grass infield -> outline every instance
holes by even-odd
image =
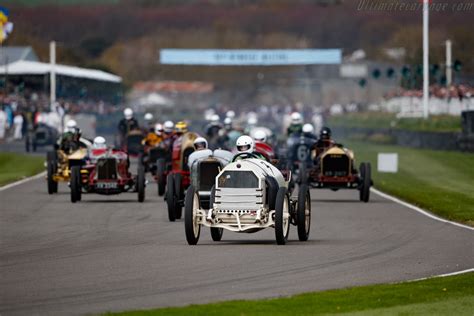
[[[0,186],[19,180],[26,177],[32,176],[44,170],[44,157],[38,156],[32,156],[24,154],[8,153],[0,153]]]
[[[441,278],[435,278],[421,281],[393,284],[366,286],[297,295],[292,297],[252,301],[232,301],[220,303],[200,305],[192,305],[184,307],[155,309],[156,310],[126,312],[106,315],[121,315],[125,316],[142,315],[319,315],[323,314],[364,315],[471,315],[474,310],[474,273]]]
[[[474,226],[474,154],[448,151],[437,151],[388,145],[380,145],[364,142],[347,141],[343,142],[345,146],[354,150],[357,164],[363,161],[369,161],[372,165],[372,175],[376,188],[407,201],[444,218]],[[399,159],[399,173],[381,173],[377,171],[377,153],[398,153]]]

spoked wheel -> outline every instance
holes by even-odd
[[[297,211],[297,224],[298,236],[300,241],[307,241],[309,237],[311,220],[311,201],[309,187],[305,184],[300,186],[298,194]]]
[[[81,187],[81,181],[80,166],[73,166],[71,169],[70,187],[71,191],[71,202],[74,203],[81,200],[81,194],[82,196]]]
[[[359,169],[360,174],[361,178],[360,182],[361,181],[359,189],[359,195],[360,201],[367,203],[369,201],[370,197],[370,188],[372,184],[371,175],[371,164],[369,163],[361,163]]]
[[[178,173],[177,172],[174,176],[174,184],[175,188],[174,192],[175,196],[175,209],[176,219],[181,219],[182,215],[182,206],[179,202],[183,199],[182,184],[182,175]]]
[[[186,239],[189,245],[197,245],[200,235],[201,226],[198,222],[197,213],[200,204],[198,195],[195,191],[193,186],[190,186],[186,192],[185,205],[185,212],[184,216]]]
[[[166,184],[165,170],[166,164],[165,159],[158,159],[156,163],[157,170],[156,173],[157,178],[158,194],[159,196],[163,196],[165,194]]]
[[[166,199],[168,211],[168,216],[170,221],[175,221],[176,219],[176,211],[175,194],[174,189],[175,191],[174,178],[173,174],[168,174],[167,178],[166,195]]]
[[[287,191],[285,187],[280,187],[278,191],[275,206],[275,234],[276,240],[278,245],[284,245],[287,241],[289,232],[290,220],[289,205],[290,205],[288,196],[287,195]]]
[[[212,227],[210,228],[211,236],[213,241],[221,241],[223,234],[223,230],[225,229],[221,228]],[[215,199],[215,187],[214,185],[211,189],[209,205],[210,210],[213,207]]]
[[[53,177],[57,170],[57,162],[55,152],[48,152],[47,155],[47,178],[48,194],[52,194],[57,193],[58,189],[58,184],[54,179]]]
[[[145,174],[145,169],[143,165],[139,165],[137,173],[137,183],[138,201],[140,202],[144,202],[145,196],[145,187],[146,183]]]

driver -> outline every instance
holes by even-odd
[[[124,114],[124,118],[119,122],[118,127],[119,132],[121,137],[123,141],[127,135],[130,131],[139,129],[139,125],[137,120],[134,118],[133,114],[133,110],[129,108],[126,108],[123,113]]]
[[[302,133],[303,119],[301,114],[297,112],[295,112],[291,114],[291,121],[290,125],[287,129],[287,134],[288,136],[292,136],[294,134],[300,134]]]
[[[304,138],[305,137],[316,140],[317,138],[317,137],[314,133],[314,128],[312,124],[304,124],[302,130]]]
[[[176,135],[179,137],[188,132],[188,128],[187,123],[183,121],[180,121],[176,123],[175,128]]]
[[[92,147],[94,148],[92,149],[106,149],[107,147],[105,138],[101,136],[98,136],[94,138]]]
[[[81,135],[80,130],[77,126],[76,120],[69,120],[66,124],[65,131],[60,138],[58,142],[59,149],[66,153],[73,152],[81,147],[80,141]]]
[[[158,123],[159,124],[155,124],[154,129],[155,130],[150,131],[142,141],[142,144],[147,146],[154,147],[163,141],[163,134],[164,130],[163,129],[163,125]]]
[[[327,127],[323,127],[321,130],[319,138],[315,145],[316,149],[316,157],[318,156],[327,149],[335,145],[335,143],[331,138],[331,129]]]
[[[209,157],[213,155],[213,152],[209,149],[208,148],[208,143],[206,139],[202,137],[198,137],[194,140],[193,144],[195,151],[189,155],[188,160],[188,165],[191,171],[193,163],[199,159],[206,157]]]
[[[267,159],[260,153],[254,151],[255,149],[255,145],[254,141],[251,137],[247,135],[243,135],[238,138],[236,142],[237,153],[238,154],[234,155],[233,161],[241,159],[253,158],[265,160]]]
[[[144,115],[145,127],[146,132],[152,132],[154,131],[153,120],[154,117],[153,114],[149,113],[147,113]]]

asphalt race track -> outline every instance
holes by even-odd
[[[474,268],[474,231],[439,222],[373,194],[369,204],[358,203],[358,191],[312,191],[313,214],[310,241],[297,242],[296,228],[291,226],[290,241],[286,246],[276,246],[274,239],[274,230],[270,229],[254,234],[236,234],[224,230],[223,242],[212,242],[209,231],[205,229],[197,246],[187,246],[183,221],[169,223],[163,199],[156,195],[156,183],[149,183],[145,203],[139,204],[135,193],[112,196],[84,195],[82,203],[70,204],[68,187],[60,184],[58,195],[48,196],[44,179],[38,179],[0,192],[0,315],[63,314],[79,314],[170,306],[226,300],[284,296],[298,293],[366,284],[401,281]]]

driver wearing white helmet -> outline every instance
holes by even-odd
[[[149,132],[153,132],[154,130],[153,120],[154,118],[153,114],[149,113],[146,113],[144,116],[145,125]]]
[[[81,146],[80,137],[81,139],[81,132],[75,120],[69,120],[66,124],[65,131],[58,140],[57,144],[62,151],[66,153],[70,153],[80,148]]]
[[[133,110],[129,108],[126,108],[123,113],[124,113],[124,117],[119,123],[118,128],[120,135],[122,138],[123,141],[127,135],[130,131],[139,129],[139,125],[137,121],[133,116]]]
[[[304,124],[302,130],[304,138],[305,137],[310,138],[316,140],[317,138],[317,137],[314,133],[314,129],[313,125],[308,123],[309,124]]]
[[[291,114],[291,121],[290,125],[287,130],[287,135],[290,136],[294,134],[300,134],[302,133],[303,119],[302,115],[299,113],[297,112],[295,112]]]
[[[174,129],[174,124],[173,122],[168,120],[168,121],[165,122],[163,126],[164,130],[164,136],[167,137],[171,137],[173,135]]]
[[[255,152],[255,143],[251,136],[245,135],[243,135],[238,138],[236,142],[237,153],[238,154],[234,155],[233,161],[241,159],[254,158],[265,160],[267,159],[261,154],[257,152]]]
[[[255,141],[262,142],[262,143],[266,143],[267,139],[267,134],[262,130],[257,130],[255,133],[254,137]]]
[[[93,143],[93,149],[106,149],[107,147],[105,138],[101,136],[98,136],[94,138]]]

